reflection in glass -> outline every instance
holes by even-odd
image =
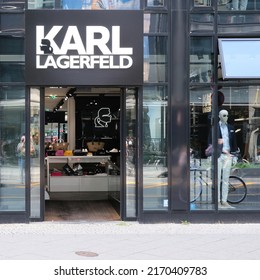
[[[232,204],[232,201],[236,201],[235,197],[241,196],[241,192],[243,191],[243,184],[236,184],[237,191],[229,189],[230,192],[228,196],[229,204],[234,207],[232,210],[260,210],[260,188],[259,179],[260,173],[259,169],[260,157],[260,142],[258,138],[260,138],[259,130],[260,126],[260,113],[259,86],[248,86],[242,87],[223,87],[221,90],[225,97],[225,101],[220,109],[228,111],[228,123],[234,126],[234,130],[237,143],[240,153],[232,157],[231,176],[237,176],[243,180],[247,187],[247,194],[244,200],[238,203]],[[220,210],[229,210],[230,208],[225,209],[221,206]]]
[[[213,21],[213,15],[209,14],[192,14],[190,15],[190,19],[191,27],[190,25],[191,32],[208,31],[213,31],[214,26]]]
[[[212,5],[212,1],[210,0],[194,0],[194,7],[210,7]]]
[[[0,82],[24,82],[24,63],[25,59],[24,52],[24,38],[19,37],[5,36],[0,36],[0,74],[1,72],[0,78]]]
[[[213,47],[212,38],[210,37],[192,37],[190,43],[190,82],[192,83],[196,83],[200,82],[204,83],[208,83],[212,81],[213,65]]]
[[[0,0],[0,9],[4,10],[5,11],[19,11],[24,10],[25,6],[25,0],[20,1],[14,0]]]
[[[225,0],[221,0],[217,2],[220,10],[227,10],[236,11],[243,10],[247,10],[248,6],[248,2],[250,2],[250,0],[228,0],[230,1]]]
[[[211,163],[212,157],[205,154],[205,151],[208,146],[208,139],[210,138],[212,131],[211,127],[212,105],[211,100],[212,98],[211,89],[207,87],[204,88],[194,89],[190,91],[190,200],[191,204],[190,206],[191,210],[207,210],[214,209],[214,189],[212,185],[212,161]]]
[[[25,77],[24,76],[24,63],[1,63],[0,61],[0,73],[3,73],[3,75],[0,75],[0,82],[24,82]]]
[[[24,28],[25,22],[25,17],[23,13],[1,13],[0,16],[0,24],[1,38],[3,35],[10,36],[14,36],[14,38],[21,39],[20,36],[21,38],[24,34],[25,26]]]
[[[0,211],[25,211],[25,187],[23,178],[21,177],[20,168],[18,155],[17,148],[20,141],[21,137],[25,132],[25,92],[24,88],[18,87],[0,87],[0,141],[1,145],[0,156],[0,186],[1,190],[0,201]]]
[[[144,14],[144,33],[155,32],[161,32],[159,33],[167,32],[168,28],[167,14],[159,14],[153,13],[151,14]]]
[[[55,6],[55,0],[29,0],[28,3],[28,9],[53,9]]]
[[[103,10],[135,10],[140,9],[140,0],[82,0],[66,0],[62,1],[62,8],[65,9],[84,9]]]
[[[133,89],[126,89],[126,119],[125,123],[126,135],[126,217],[136,217],[136,157],[137,153],[136,148],[136,107],[136,91]]]
[[[31,93],[30,112],[30,129],[31,141],[30,145],[33,149],[33,152],[31,152],[30,164],[31,178],[31,209],[30,218],[40,218],[40,204],[41,206],[40,199],[40,91],[35,88],[31,88],[30,95]]]
[[[259,32],[260,30],[260,16],[259,14],[255,14],[249,13],[251,14],[241,13],[238,14],[236,13],[232,14],[219,14],[218,17],[218,32],[221,33],[235,33],[239,32],[240,33]]]
[[[160,7],[164,6],[164,0],[147,0],[147,7]]]
[[[190,145],[191,149],[190,162],[190,188],[191,210],[215,209],[214,202],[217,202],[217,197],[216,190],[212,184],[212,157],[206,157],[205,150],[210,142],[213,144],[213,150],[218,160],[218,174],[217,178],[219,189],[218,193],[221,201],[221,193],[223,196],[223,185],[228,185],[227,201],[229,205],[225,203],[218,204],[219,211],[260,210],[260,172],[259,168],[260,158],[260,99],[259,95],[260,86],[243,86],[239,87],[223,87],[218,90],[218,112],[226,112],[219,120],[223,119],[227,121],[229,127],[233,126],[228,134],[229,146],[219,146],[215,147],[219,141],[214,142],[211,125],[211,101],[212,97],[210,88],[199,89],[192,89],[190,93]],[[227,164],[231,165],[231,169],[228,173],[226,183],[223,182],[224,178],[222,173],[226,171],[228,166],[223,168],[223,164]],[[215,122],[215,124],[219,135],[223,135],[219,139],[225,142],[222,130],[219,126],[219,121]],[[236,140],[237,148],[234,149],[232,138]]]
[[[167,113],[167,92],[166,87],[161,87],[144,87],[143,108],[143,188],[144,210],[168,210],[168,179],[167,156],[167,151],[166,147],[167,139],[166,131]]]
[[[144,81],[147,82],[166,82],[167,78],[167,55],[166,57],[167,51],[167,37],[151,36],[145,36],[144,39]]]

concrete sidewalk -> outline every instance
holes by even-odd
[[[0,224],[0,260],[84,260],[88,259],[95,260],[188,260],[215,260],[219,259],[223,260],[260,260],[260,224],[140,224],[136,222],[115,222],[93,223],[71,223],[49,222],[38,222],[40,223],[20,224]]]

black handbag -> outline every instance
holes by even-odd
[[[75,173],[73,169],[68,165],[70,164],[65,164],[63,167],[63,169],[66,174],[66,175],[71,176],[75,175]]]

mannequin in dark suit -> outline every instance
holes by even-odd
[[[219,132],[218,130],[219,136],[218,138],[220,143],[223,145],[221,153],[218,158],[218,204],[219,208],[234,208],[227,203],[228,189],[228,185],[232,162],[232,152],[237,152],[237,147],[235,131],[233,126],[227,123],[228,119],[228,110],[221,110],[219,113]]]

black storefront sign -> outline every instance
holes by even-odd
[[[142,85],[143,81],[143,11],[96,11],[40,10],[28,10],[26,13],[26,84],[30,86],[44,86],[57,85],[61,86],[76,85],[94,85],[98,86],[107,85]]]

